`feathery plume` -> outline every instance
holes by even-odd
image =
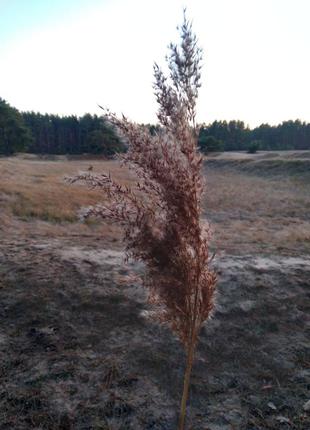
[[[208,224],[203,224],[200,219],[202,194],[204,190],[204,183],[201,171],[202,158],[197,149],[198,129],[195,122],[196,102],[200,85],[202,52],[192,31],[192,26],[184,14],[184,20],[180,29],[181,45],[170,44],[170,54],[167,58],[170,76],[166,77],[158,65],[154,64],[154,89],[159,108],[157,116],[161,126],[153,133],[145,126],[130,122],[124,115],[120,118],[106,109],[105,117],[115,128],[128,147],[128,151],[120,156],[121,162],[134,171],[138,179],[132,188],[116,183],[108,172],[96,175],[90,171],[77,175],[71,182],[82,181],[91,187],[100,188],[108,198],[108,203],[87,208],[84,213],[84,217],[94,216],[119,222],[123,225],[127,257],[145,262],[144,286],[148,289],[150,301],[158,306],[153,314],[158,320],[169,325],[183,343],[187,356],[187,363],[186,367],[179,425],[180,430],[184,430],[186,405],[188,396],[191,370],[200,329],[212,312],[216,279],[216,274],[212,268],[209,247],[210,230]]]

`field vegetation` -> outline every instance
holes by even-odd
[[[0,429],[175,429],[184,368],[182,348],[169,331],[146,318],[145,294],[134,282],[124,284],[124,277],[141,270],[139,265],[124,266],[120,230],[118,226],[93,220],[83,225],[77,218],[78,208],[100,201],[100,192],[77,185],[68,186],[63,178],[91,168],[93,172],[110,171],[121,183],[130,184],[133,178],[114,161],[56,158],[52,160],[21,155],[0,160],[0,294],[1,298],[0,325]],[[308,331],[310,262],[310,182],[306,173],[292,168],[270,171],[268,153],[217,155],[205,161],[207,188],[204,205],[204,216],[211,221],[214,232],[212,247],[217,251],[216,264],[220,275],[216,310],[212,319],[204,329],[193,371],[190,427],[196,430],[223,430],[308,429],[310,425],[306,404],[310,379]],[[298,157],[292,153],[276,154],[272,157],[287,166]],[[307,162],[307,152],[303,152],[302,159]]]
[[[206,217],[211,219],[216,233],[214,237],[217,249],[240,252],[251,252],[253,246],[256,251],[298,253],[309,250],[310,218],[310,152],[294,153],[281,152],[275,155],[273,159],[269,158],[267,153],[252,156],[244,153],[221,154],[208,159],[205,163],[205,170],[207,177],[207,186],[213,193],[206,193],[204,206]],[[52,161],[29,155],[22,155],[15,157],[0,159],[1,181],[0,185],[1,205],[1,214],[8,224],[18,221],[26,226],[35,224],[39,230],[43,229],[50,232],[63,230],[65,234],[83,229],[90,235],[107,227],[95,220],[88,220],[86,226],[79,222],[78,212],[81,207],[86,207],[104,199],[99,190],[91,190],[80,185],[68,186],[64,178],[80,171],[86,171],[91,167],[93,172],[110,171],[120,183],[130,185],[133,180],[132,173],[118,165],[116,161],[95,160],[69,160],[65,157],[53,157]],[[304,161],[304,167],[300,169],[297,161]],[[108,227],[117,231],[118,226]],[[273,169],[269,165],[274,162]]]

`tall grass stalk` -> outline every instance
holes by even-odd
[[[106,119],[112,124],[128,147],[128,151],[120,157],[122,163],[132,169],[138,180],[132,187],[121,185],[114,180],[109,173],[95,174],[88,172],[77,175],[71,181],[83,181],[92,187],[99,188],[108,199],[108,203],[95,205],[84,210],[84,217],[94,216],[119,222],[123,225],[127,257],[145,262],[144,286],[149,290],[149,301],[155,305],[151,316],[161,322],[168,324],[184,345],[187,357],[179,424],[179,430],[184,430],[191,372],[199,334],[203,323],[208,319],[213,308],[214,292],[216,284],[216,275],[211,266],[209,247],[210,232],[209,225],[201,222],[201,202],[204,189],[204,183],[201,171],[202,159],[197,150],[198,127],[196,125],[196,102],[200,85],[202,52],[192,31],[192,27],[184,13],[184,21],[179,29],[181,39],[179,45],[170,44],[167,59],[169,74],[165,75],[157,64],[154,65],[154,89],[159,108],[157,116],[160,124],[155,133],[150,131],[148,127],[131,122],[124,116],[120,117],[105,109]]]

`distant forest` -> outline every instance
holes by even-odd
[[[99,154],[109,157],[116,153],[125,151],[126,147],[120,140],[115,132],[102,116],[86,114],[81,117],[73,116],[62,116],[29,112],[20,112],[15,108],[11,107],[6,101],[0,98],[0,155],[10,155],[16,152],[27,152],[39,154]],[[294,121],[284,121],[281,125],[273,126],[263,124],[253,129],[248,128],[242,121],[216,121],[208,125],[203,124],[200,129],[199,140],[198,144],[201,151],[205,153],[213,151],[247,151],[254,152],[258,150],[310,150],[310,124],[296,120]],[[147,125],[151,133],[155,133],[159,126],[153,125]]]

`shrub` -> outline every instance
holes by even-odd
[[[261,142],[257,140],[253,140],[255,141],[250,142],[248,149],[248,151],[247,152],[251,154],[255,154],[260,148],[261,146]]]
[[[222,152],[224,149],[224,145],[222,141],[215,138],[216,137],[201,135],[203,136],[199,136],[198,143],[199,148],[202,153],[206,154],[210,152]]]

